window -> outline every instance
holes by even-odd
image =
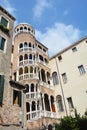
[[[52,76],[53,80],[53,84],[56,85],[58,84],[58,79],[57,72],[53,72]]]
[[[39,44],[38,47],[39,48],[42,50],[42,48]]]
[[[61,61],[62,60],[62,56],[60,56],[62,55],[58,56],[58,60]]]
[[[3,98],[4,85],[4,75],[0,75],[0,106],[2,106]]]
[[[62,96],[61,95],[57,95],[56,100],[57,100],[57,104],[60,112],[63,112],[64,110],[62,100]]]
[[[66,73],[63,73],[62,76],[63,82],[66,83],[67,82],[67,78]]]
[[[75,48],[74,46],[72,49],[72,52],[76,52],[77,50],[76,46]]]
[[[21,91],[19,91],[13,90],[13,104],[17,104],[21,107],[22,100],[21,95]]]
[[[81,75],[84,74],[85,74],[85,70],[83,65],[79,65],[81,66],[78,66],[79,71]]]
[[[6,39],[4,39],[4,38],[0,36],[0,49],[3,50],[4,50],[5,43]]]
[[[73,109],[74,108],[72,98],[70,97],[68,98],[67,99],[69,107],[69,109]]]
[[[8,24],[8,21],[3,17],[1,17],[1,24],[5,26],[6,28]]]

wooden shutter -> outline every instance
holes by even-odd
[[[1,105],[3,101],[3,97],[4,87],[4,75],[0,75],[0,103]]]

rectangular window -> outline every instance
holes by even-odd
[[[3,17],[1,17],[1,24],[6,27],[7,27],[8,23],[8,21]]]
[[[62,77],[64,83],[67,83],[67,76],[65,72],[64,74],[63,72]]]
[[[58,56],[58,60],[61,61],[62,60],[62,56],[60,56],[62,55]]]
[[[19,91],[13,90],[13,104],[17,104],[21,107],[22,100],[21,102],[22,99],[21,96],[21,91]]]
[[[0,75],[0,106],[2,106],[3,98],[4,86],[4,75]]]
[[[4,39],[4,38],[0,36],[0,49],[3,50],[4,50],[5,43],[6,39]]]
[[[83,65],[79,65],[81,66],[78,66],[79,71],[81,75],[84,74],[85,74],[85,70]]]
[[[67,98],[67,99],[69,107],[69,109],[73,109],[74,107],[73,102],[71,97]]]
[[[73,52],[76,52],[77,50],[76,46],[75,48],[74,46],[72,49]]]

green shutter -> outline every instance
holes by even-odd
[[[5,40],[3,37],[0,37],[0,49],[3,50],[4,50]]]
[[[4,75],[0,75],[0,103],[1,105],[3,101],[3,97],[4,87]]]
[[[18,93],[18,103],[21,108],[22,99],[22,95],[20,90]]]
[[[2,40],[1,49],[4,50],[5,39],[3,37]]]
[[[1,20],[2,26],[3,24],[6,28],[7,27],[8,21],[4,18],[2,16]]]

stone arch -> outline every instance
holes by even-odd
[[[45,108],[46,111],[50,111],[50,109],[49,98],[48,94],[44,94],[44,98]]]

